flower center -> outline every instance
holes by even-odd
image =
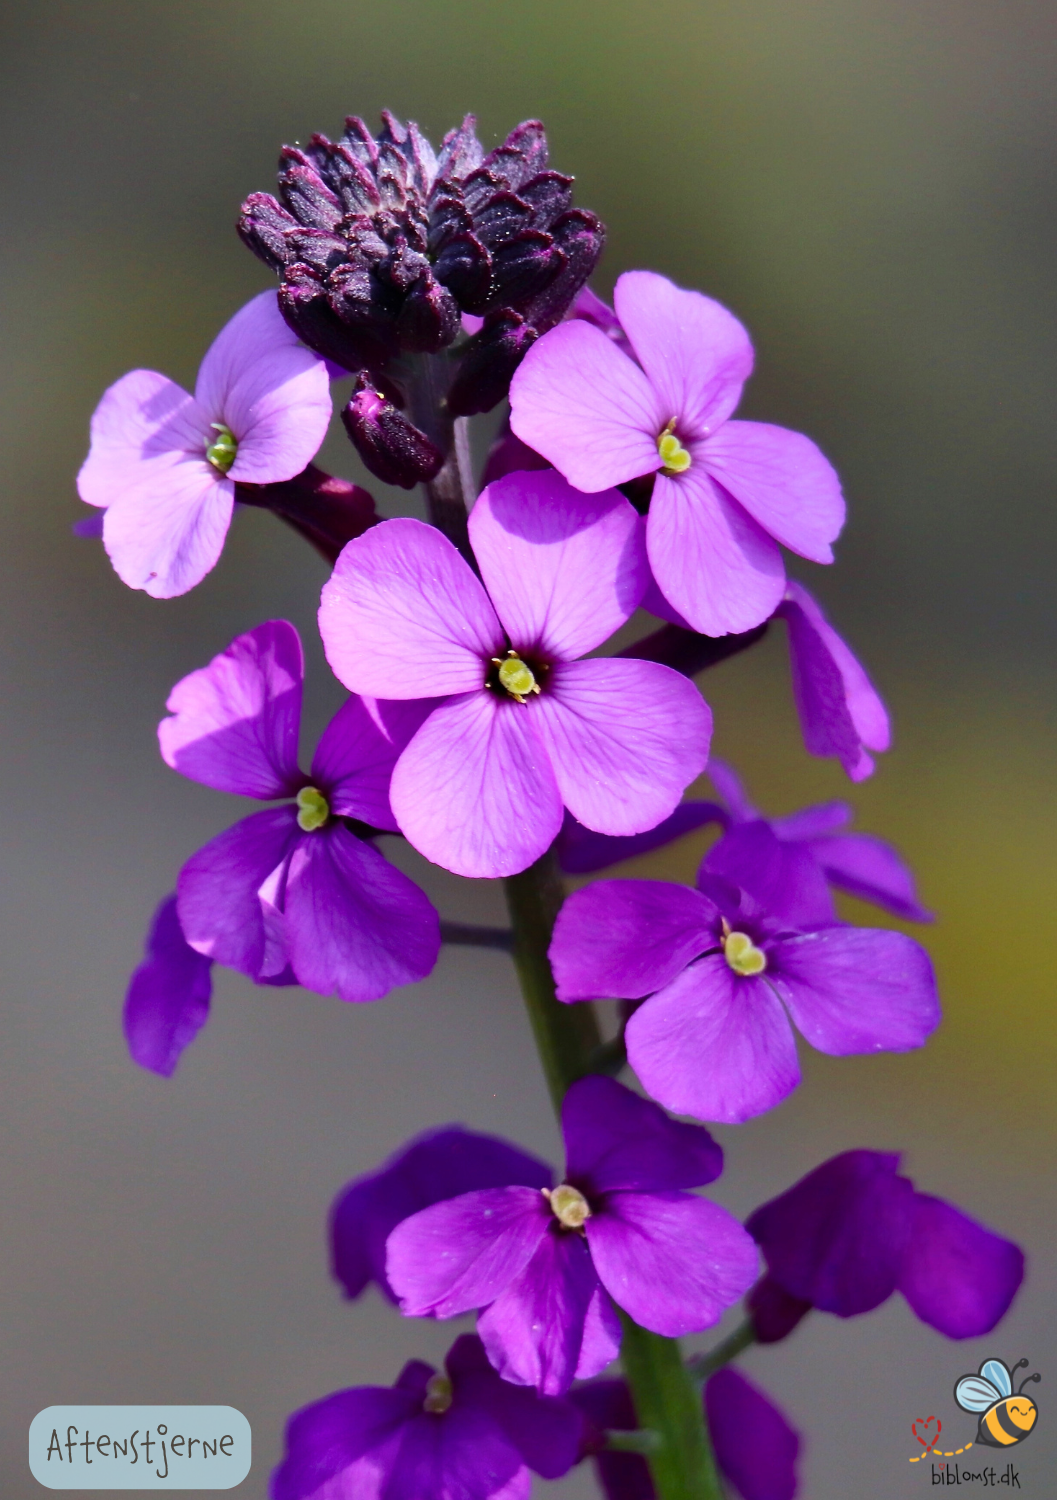
[[[426,1386],[426,1392],[423,1404],[423,1411],[435,1414],[442,1414],[449,1410],[453,1401],[453,1389],[451,1381],[447,1376],[438,1373],[430,1377]]]
[[[725,957],[732,970],[741,976],[754,976],[763,972],[767,966],[766,953],[756,946],[747,934],[736,931],[728,932],[723,941]]]
[[[224,423],[214,422],[209,425],[217,432],[218,436],[206,449],[206,460],[224,475],[229,471],[236,458],[238,445],[233,433]]]
[[[318,830],[326,824],[330,816],[329,804],[323,793],[313,786],[302,787],[297,794],[296,801],[298,809],[297,822],[302,830],[308,832]]]
[[[691,466],[692,460],[691,455],[674,432],[674,418],[659,436],[657,442],[658,451],[662,461],[662,472],[669,476],[683,473]]]
[[[576,1230],[581,1229],[586,1220],[591,1216],[591,1209],[584,1195],[573,1186],[564,1183],[552,1190],[543,1189],[543,1194],[548,1200],[552,1211],[564,1228]]]
[[[540,689],[532,670],[511,648],[505,659],[493,658],[493,663],[499,666],[498,677],[501,685],[511,697],[520,703],[525,703],[529,695],[539,693]]]

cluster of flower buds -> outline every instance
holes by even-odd
[[[956,1339],[988,1332],[1007,1309],[1024,1273],[1017,1247],[897,1174],[898,1158],[864,1150],[838,1156],[741,1223],[697,1191],[720,1176],[724,1158],[705,1123],[739,1123],[777,1107],[800,1083],[796,1034],[831,1056],[920,1048],[940,1019],[928,953],[907,933],[843,922],[833,892],[850,892],[909,922],[931,920],[897,851],[850,827],[852,808],[837,801],[770,818],[753,806],[733,769],[709,757],[713,717],[692,678],[785,622],[804,744],[862,781],[889,743],[888,713],[864,669],[805,587],[787,578],[781,549],[827,564],[845,515],[838,477],[809,437],[733,416],[754,360],[746,329],[720,304],[645,270],[620,277],[612,310],[583,286],[603,243],[598,220],[570,205],[571,180],[549,170],[543,127],[525,123],[486,156],[469,119],[434,152],[417,128],[387,116],[380,137],[352,118],[342,138],[283,150],[278,197],[251,195],[239,223],[245,241],[282,279],[234,316],[205,355],[193,396],[153,370],[128,373],[100,401],[79,486],[119,577],[159,599],[187,592],[217,564],[236,503],[273,509],[329,560],[317,621],[328,663],[350,695],[325,729],[306,772],[297,760],[305,659],[297,630],[282,619],[260,623],[173,687],[157,736],[165,763],[203,785],[266,803],[190,856],[157,912],[125,1002],[125,1035],[137,1063],[169,1076],[208,1017],[213,962],[267,985],[293,985],[363,1004],[430,975],[444,939],[515,949],[560,1108],[567,1161],[561,1174],[513,1145],[451,1126],[420,1138],[341,1195],[332,1214],[333,1272],[351,1298],[373,1283],[409,1317],[478,1316],[477,1335],[458,1338],[442,1372],[413,1361],[392,1386],[345,1390],[294,1415],[273,1500],[524,1499],[532,1472],[554,1479],[589,1457],[613,1500],[668,1500],[649,1443],[677,1445],[688,1431],[635,1376],[628,1341],[700,1334],[746,1298],[745,1343],[783,1339],[813,1307],[848,1318],[900,1291],[921,1320]],[[370,495],[314,466],[332,415],[331,379],[355,375],[341,419],[370,470],[388,484],[430,486],[448,463],[455,419],[511,400],[479,494],[457,497],[458,525],[379,518]],[[714,1352],[697,1370],[719,1468],[746,1500],[791,1500],[799,1438],[773,1403]],[[444,924],[426,895],[378,846],[398,835],[444,870],[536,891],[538,916],[509,932]],[[596,873],[708,824],[719,829],[693,884],[604,878],[575,891],[552,920],[542,918],[545,879]],[[611,655],[596,654],[642,608],[659,628]],[[619,1001],[620,1034],[603,1044],[590,1007],[597,998]],[[707,768],[716,798],[682,800]],[[599,1378],[624,1347],[628,1383]],[[648,1098],[615,1080],[629,1063]]]

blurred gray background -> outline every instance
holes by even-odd
[[[374,1298],[347,1305],[327,1277],[323,1220],[334,1192],[425,1126],[457,1118],[554,1153],[557,1138],[506,960],[448,952],[426,984],[361,1009],[219,973],[211,1022],[171,1082],[140,1072],[124,1054],[119,1006],[151,912],[188,854],[246,810],[165,770],[153,734],[171,683],[264,617],[297,621],[310,652],[306,741],[340,700],[314,639],[314,612],[324,565],[268,515],[240,514],[218,569],[189,597],[161,604],[121,586],[97,544],[70,536],[90,413],[105,386],[134,365],[156,368],[187,384],[221,322],[269,280],[232,231],[240,198],[272,184],[278,145],[388,106],[439,136],[472,108],[489,142],[526,116],[547,120],[556,167],[578,174],[578,201],[603,215],[611,234],[596,286],[605,293],[622,268],[648,265],[721,298],[749,325],[759,352],[746,413],[810,432],[841,469],[852,510],[836,569],[799,569],[872,668],[896,715],[897,746],[855,798],[863,825],[900,843],[942,920],[927,936],[945,988],[945,1025],[922,1054],[841,1061],[807,1057],[805,1086],[779,1112],[721,1135],[729,1157],[719,1196],[743,1213],[833,1152],[859,1145],[905,1149],[912,1176],[1028,1246],[1031,1275],[1010,1317],[993,1337],[957,1347],[915,1321],[900,1300],[848,1325],[817,1314],[783,1347],[751,1352],[744,1364],[805,1431],[804,1496],[902,1500],[930,1487],[909,1423],[936,1411],[959,1445],[973,1434],[949,1397],[954,1378],[993,1354],[1042,1368],[1040,1429],[1016,1454],[1024,1493],[1054,1493],[1057,1438],[1054,1229],[1054,614],[1054,9],[1040,0],[771,0],[482,3],[232,0],[7,0],[0,15],[3,184],[0,370],[5,542],[2,549],[3,1003],[0,1053],[1,1491],[16,1500],[38,1493],[24,1457],[29,1419],[52,1402],[228,1402],[251,1419],[257,1461],[241,1492],[263,1497],[287,1412],[346,1384],[392,1381],[405,1357],[441,1355],[453,1330],[405,1322]],[[849,790],[838,769],[804,755],[791,711],[784,643],[779,637],[701,681],[717,715],[717,742],[771,812]],[[451,917],[497,919],[497,892],[430,870],[407,851],[397,854]],[[688,879],[702,847],[691,840],[639,869]],[[340,434],[325,455],[336,471],[363,478]],[[372,485],[390,515],[410,501]],[[592,1494],[586,1473],[551,1492]]]

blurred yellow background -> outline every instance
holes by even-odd
[[[1045,1394],[1056,1374],[1053,1174],[1057,800],[1054,795],[1054,184],[1053,83],[1057,16],[1042,0],[757,0],[425,4],[254,0],[12,0],[3,8],[0,103],[4,124],[0,372],[5,544],[0,555],[5,999],[0,1094],[5,1329],[0,1486],[16,1500],[37,1492],[22,1455],[29,1418],[55,1401],[226,1401],[251,1418],[257,1461],[244,1493],[263,1496],[286,1412],[343,1384],[391,1381],[404,1357],[441,1354],[452,1330],[407,1324],[376,1300],[344,1305],[326,1277],[323,1218],[336,1189],[427,1125],[458,1118],[552,1153],[558,1145],[506,962],[448,953],[428,983],[364,1009],[218,975],[212,1021],[171,1082],[141,1074],[123,1054],[119,1004],[150,914],[186,856],[240,813],[238,804],[173,777],[158,761],[152,734],[171,683],[262,618],[285,614],[302,628],[310,658],[306,734],[314,734],[339,700],[313,632],[322,565],[266,515],[240,514],[220,566],[194,594],[163,605],[122,588],[97,545],[70,537],[89,416],[105,385],[140,364],[188,383],[220,323],[269,280],[232,230],[241,197],[272,185],[278,145],[388,106],[438,137],[472,109],[488,143],[528,116],[547,121],[555,167],[577,174],[577,200],[608,222],[609,242],[595,285],[604,294],[622,269],[645,264],[720,298],[749,326],[758,352],[744,413],[810,432],[840,469],[851,506],[836,569],[796,567],[869,666],[895,714],[896,746],[862,788],[804,754],[791,707],[783,632],[701,680],[717,719],[716,745],[769,813],[847,794],[863,827],[899,844],[941,920],[924,935],[941,975],[946,1020],[926,1050],[904,1057],[805,1060],[805,1086],[774,1115],[718,1132],[729,1154],[722,1196],[744,1212],[831,1153],[859,1145],[906,1149],[908,1172],[1029,1247],[1032,1274],[996,1337],[952,1346],[895,1303],[846,1326],[817,1315],[784,1347],[751,1352],[746,1365],[807,1433],[804,1496],[900,1500],[930,1485],[909,1457],[911,1418],[938,1410],[950,1432],[971,1433],[949,1398],[954,1379],[992,1353],[1042,1369],[1039,1431],[1018,1454],[1025,1493],[1053,1493],[1057,1427]],[[499,913],[496,892],[430,871],[403,852],[448,916],[489,921]],[[703,838],[637,863],[637,872],[690,879]],[[325,452],[336,471],[365,480],[339,431]],[[418,502],[370,484],[388,515]],[[577,1474],[553,1493],[589,1495],[591,1479]]]

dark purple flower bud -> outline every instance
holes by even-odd
[[[443,463],[443,455],[431,441],[390,399],[377,389],[365,374],[361,374],[355,384],[352,397],[342,413],[342,421],[362,460],[371,473],[384,482],[408,489],[434,478]]]
[[[313,349],[347,368],[378,367],[399,352],[435,353],[453,342],[460,332],[460,314],[515,311],[535,336],[564,315],[597,260],[605,233],[596,217],[570,207],[572,179],[549,169],[544,127],[533,120],[518,127],[486,157],[475,135],[472,115],[445,138],[438,156],[413,123],[406,125],[384,112],[382,132],[375,138],[360,119],[350,117],[339,142],[315,134],[305,147],[282,148],[277,197],[254,192],[244,202],[237,228],[244,241],[282,280],[280,305],[291,326]],[[493,387],[502,369],[509,375],[532,338],[503,342],[506,363],[490,363]],[[485,392],[480,375],[471,370],[466,379]]]
[[[919,1318],[954,1339],[989,1333],[1007,1310],[1023,1278],[1024,1258],[1019,1248],[942,1201],[916,1191],[910,1180],[897,1174],[898,1155],[857,1149],[831,1158],[777,1198],[757,1209],[746,1223],[767,1260],[768,1273],[749,1301],[762,1341],[781,1339],[783,1315],[788,1321],[787,1333],[799,1319],[787,1303],[784,1311],[777,1290],[800,1302],[847,1318],[873,1309],[900,1289]]]
[[[778,1342],[787,1337],[812,1308],[813,1303],[794,1297],[769,1275],[764,1275],[748,1295],[746,1303],[751,1319],[757,1342],[764,1344]]]
[[[385,1274],[385,1244],[390,1233],[400,1222],[426,1207],[470,1191],[515,1183],[539,1189],[550,1186],[553,1177],[549,1166],[497,1138],[452,1125],[427,1132],[412,1140],[375,1172],[349,1182],[335,1200],[330,1215],[331,1268],[349,1298],[358,1298],[372,1281],[391,1302],[397,1301]]]
[[[145,959],[132,976],[125,1001],[123,1023],[130,1055],[140,1066],[167,1077],[172,1076],[184,1049],[192,1042],[208,1018],[211,994],[211,960],[191,948],[185,939],[176,910],[176,895],[170,895],[157,907],[147,939]]]
[[[470,341],[448,393],[448,406],[454,416],[468,416],[491,410],[506,393],[513,374],[527,351],[538,337],[537,331],[516,311],[502,311],[488,316],[483,327]]]

